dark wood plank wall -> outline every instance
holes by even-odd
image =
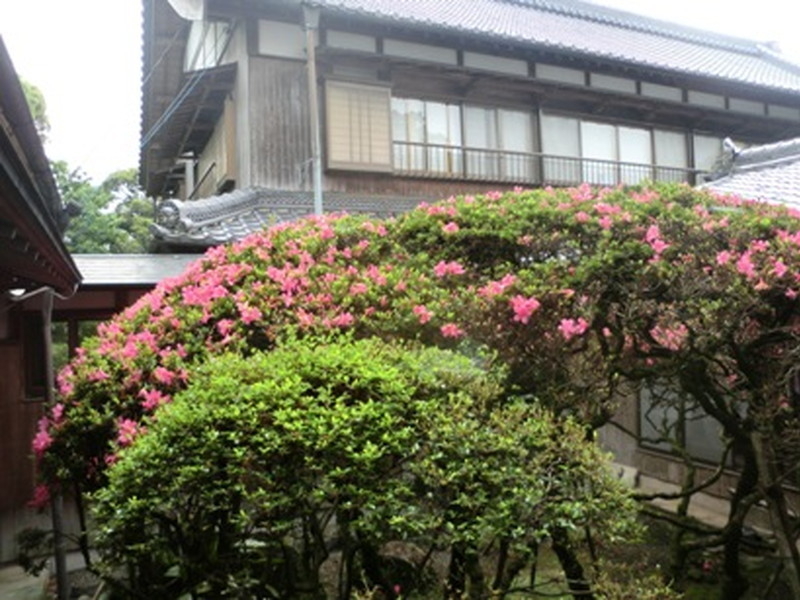
[[[239,132],[239,135],[250,135],[251,159],[251,185],[290,190],[311,190],[311,157],[307,84],[307,77],[304,62],[252,56],[249,62],[250,94],[250,132]]]
[[[0,472],[0,512],[23,507],[32,496],[35,478],[35,471],[31,447],[32,440],[36,430],[38,420],[43,415],[43,403],[39,401],[25,401],[24,367],[22,343],[18,341],[0,343],[0,421],[3,425],[3,434],[0,438],[0,458],[3,464]]]

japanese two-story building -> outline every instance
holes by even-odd
[[[702,184],[710,172],[718,178],[730,171],[730,153],[800,135],[800,69],[771,45],[672,24],[577,0],[211,0],[145,0],[141,178],[148,193],[165,199],[156,235],[167,249],[198,248],[235,239],[274,220],[287,220],[318,209],[383,214],[401,213],[420,201],[497,188],[575,185],[584,182],[601,185],[633,184],[646,180]],[[657,443],[634,444],[611,431],[603,439],[621,461],[663,481],[679,482],[681,466]],[[682,423],[679,435],[692,455],[709,466],[719,461],[723,446],[712,420],[694,417]],[[646,438],[651,425],[646,394],[617,417],[630,430]],[[724,497],[736,476],[734,463],[710,493]],[[742,152],[736,172],[755,171],[739,163],[763,158],[764,150]]]
[[[725,137],[742,146],[800,134],[800,70],[769,45],[671,24],[576,0],[402,0],[145,0],[141,179],[149,195],[182,200],[208,198],[238,189],[232,200],[214,200],[212,214],[195,213],[184,220],[195,227],[230,211],[274,210],[283,204],[295,207],[294,213],[312,210],[315,186],[334,208],[370,209],[364,198],[381,198],[373,213],[401,212],[420,199],[432,200],[454,193],[515,186],[636,183],[646,179],[698,183],[719,157]],[[180,243],[169,224],[161,237]],[[178,211],[184,217],[193,210],[177,203]]]

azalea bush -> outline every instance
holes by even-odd
[[[559,417],[573,417],[590,432],[608,421],[622,397],[640,381],[671,381],[717,422],[743,463],[743,473],[733,499],[729,525],[718,535],[691,544],[723,546],[727,596],[734,599],[743,587],[738,567],[742,525],[751,505],[766,497],[781,531],[782,551],[798,571],[800,566],[780,484],[792,475],[793,457],[799,456],[796,381],[800,239],[798,220],[788,209],[717,197],[682,186],[622,189],[581,188],[527,191],[456,197],[421,207],[395,220],[381,221],[341,216],[314,218],[275,227],[230,246],[212,249],[179,278],[167,281],[100,329],[59,376],[60,397],[41,424],[33,445],[48,486],[78,485],[83,491],[105,487],[107,467],[141,434],[142,423],[189,385],[195,367],[227,352],[244,356],[276,348],[284,331],[295,328],[302,339],[344,330],[355,336],[408,340],[470,354],[487,347],[506,370],[502,395],[534,398]],[[583,578],[581,570],[571,570],[572,582]]]
[[[464,544],[482,553],[500,536],[521,549],[546,536],[554,525],[577,532],[589,525],[603,529],[607,540],[632,532],[633,504],[605,466],[605,458],[572,420],[557,420],[536,404],[502,398],[499,381],[465,357],[434,349],[411,349],[372,340],[287,341],[273,352],[223,356],[192,371],[189,386],[147,423],[148,431],[122,452],[109,473],[109,484],[95,494],[99,550],[105,575],[130,597],[176,598],[191,593],[194,598],[253,597],[321,597],[323,589],[320,572],[325,560],[339,564],[326,590],[345,600],[362,580],[390,596],[414,592],[413,581],[401,581],[375,557],[386,542],[409,539],[431,550]],[[470,583],[474,597],[487,597],[489,578],[472,572]]]

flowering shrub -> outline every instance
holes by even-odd
[[[403,339],[465,351],[487,346],[507,369],[506,391],[530,395],[559,415],[570,414],[592,429],[606,422],[616,407],[620,385],[642,379],[669,379],[718,422],[744,463],[744,473],[732,502],[743,510],[732,510],[730,533],[739,530],[750,503],[783,476],[777,456],[786,456],[785,465],[800,455],[797,415],[798,294],[800,290],[800,229],[796,215],[787,209],[716,197],[681,186],[609,190],[582,186],[576,189],[524,191],[452,198],[385,222],[340,216],[311,219],[275,227],[230,246],[212,249],[180,277],[167,281],[100,329],[59,377],[60,398],[38,429],[34,447],[48,483],[74,482],[86,489],[101,487],[119,448],[141,436],[144,421],[189,385],[194,366],[226,352],[244,356],[279,345],[284,331],[296,330],[301,337],[348,330],[356,337]],[[724,568],[735,587],[738,536],[728,535]]]

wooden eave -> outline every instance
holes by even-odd
[[[3,44],[0,38],[0,107],[0,290],[50,286],[62,293],[71,293],[80,280],[80,275],[63,242],[59,225],[61,202],[52,174],[15,71]]]
[[[430,99],[455,102],[461,101],[513,107],[525,106],[633,123],[657,125],[702,131],[725,130],[727,134],[761,142],[800,135],[800,122],[778,118],[711,109],[686,103],[664,101],[640,95],[617,93],[587,86],[583,87],[485,71],[477,71],[459,66],[429,63],[378,54],[372,54],[322,47],[317,54],[323,76],[331,72],[334,64],[368,69],[375,72],[380,81],[392,86],[393,94],[408,94]]]
[[[180,91],[164,110],[163,118],[155,122],[150,131],[144,133],[142,154],[148,166],[145,192],[154,196],[161,196],[168,192],[169,174],[178,158],[185,155],[199,155],[205,147],[223,111],[225,99],[231,91],[236,80],[237,64],[229,64],[185,74]]]

